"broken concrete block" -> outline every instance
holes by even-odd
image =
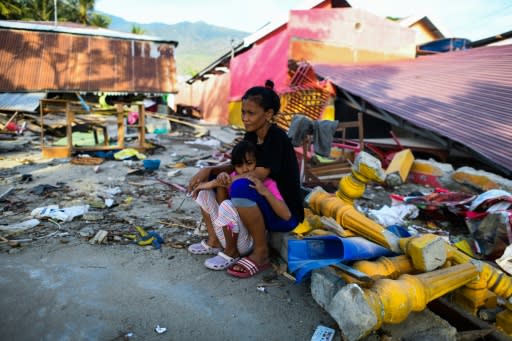
[[[270,239],[270,246],[277,251],[278,251],[281,257],[287,264],[288,262],[288,240],[291,239],[296,239],[294,236],[289,233],[285,232],[277,232],[273,231],[271,234]]]
[[[344,336],[348,341],[358,340],[368,334],[378,323],[378,319],[373,310],[369,305],[364,292],[358,285],[353,283],[347,285],[340,289],[332,299],[326,310],[328,311],[331,316],[338,324],[341,329]]]
[[[406,182],[408,175],[414,161],[414,157],[410,149],[405,149],[395,154],[391,162],[387,168],[385,172],[386,176],[386,184],[393,186],[397,186],[402,184]]]
[[[335,295],[342,287],[346,285],[346,282],[340,278],[332,268],[328,267],[324,267],[319,269],[313,270],[311,280],[311,291],[313,299],[325,310]]]
[[[470,186],[482,192],[487,191],[493,189],[502,189],[507,191],[512,192],[512,180],[507,179],[493,173],[488,172],[480,170],[476,170],[470,167],[461,167],[455,171],[452,175],[452,179],[456,182],[461,184]]]
[[[426,308],[425,310],[418,312],[414,312],[409,315],[408,318],[399,324],[383,324],[381,330],[386,334],[393,335],[393,339],[407,341],[427,340],[438,341],[453,341],[457,340],[457,330],[446,321]]]
[[[99,230],[96,234],[89,242],[91,244],[101,244],[106,238],[108,234],[108,232],[104,230]]]
[[[452,182],[451,176],[454,170],[451,164],[444,163],[440,163],[432,159],[426,160],[418,159],[413,162],[408,176],[408,180],[413,183],[434,187],[450,187]]]
[[[412,260],[415,269],[419,270],[422,272],[428,272],[437,269],[445,263],[447,257],[446,242],[439,236],[431,234],[425,234],[417,237],[404,238],[400,240],[400,247]]]

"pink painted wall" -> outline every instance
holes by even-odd
[[[204,120],[210,123],[224,125],[228,124],[229,104],[230,74],[226,73],[209,78],[205,81],[196,81],[191,85],[184,83],[178,85],[179,90],[175,100],[176,104],[188,105],[197,107],[201,110]]]
[[[329,9],[301,10],[291,10],[288,25],[288,33],[291,39],[298,38],[303,41],[305,45],[315,45],[314,41],[339,49],[341,64],[347,60],[347,54],[352,55],[353,62],[363,62],[396,59],[409,59],[414,58],[416,49],[415,40],[415,33],[412,29],[406,28],[364,10],[355,8],[333,8]],[[312,57],[307,48],[305,52],[308,58]],[[333,48],[325,52],[330,54],[332,59]],[[317,53],[321,54],[320,47]],[[308,59],[311,63],[316,61]],[[294,59],[300,58],[299,54]]]
[[[288,77],[287,71],[289,40],[286,24],[264,39],[255,43],[253,47],[245,52],[241,53],[232,60],[230,65],[231,77],[231,82],[230,101],[239,100],[248,88],[259,85],[263,86],[267,79],[273,80],[275,84],[275,91],[279,91],[287,86]]]

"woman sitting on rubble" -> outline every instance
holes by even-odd
[[[242,121],[247,132],[243,138],[256,144],[256,166],[254,170],[242,175],[231,178],[230,191],[231,200],[241,221],[253,240],[253,249],[251,254],[239,260],[228,269],[228,273],[237,277],[250,277],[270,266],[266,230],[282,232],[292,231],[304,218],[297,160],[293,147],[285,131],[275,125],[272,121],[273,116],[279,112],[280,106],[279,96],[270,88],[257,86],[249,89],[242,98]],[[282,219],[275,214],[264,197],[253,189],[253,184],[247,177],[252,176],[260,181],[268,177],[276,181],[279,190],[291,213],[291,217],[287,219]],[[230,172],[234,169],[232,165],[201,168],[189,181],[189,191],[192,191],[202,183],[222,172]],[[203,246],[207,248],[218,248],[220,243],[209,239]]]
[[[275,181],[267,177],[263,182],[248,173],[254,170],[256,166],[256,146],[248,140],[241,140],[233,149],[231,155],[231,164],[235,171],[230,174],[223,172],[219,173],[215,179],[207,182],[200,183],[191,193],[200,207],[208,231],[208,240],[190,245],[189,251],[194,254],[216,254],[216,256],[205,261],[204,265],[213,270],[224,270],[239,260],[240,255],[246,255],[250,253],[254,241],[240,220],[236,209],[229,199],[229,186],[233,177],[245,175],[254,185],[249,185],[258,193],[267,200],[270,207],[278,217],[286,220],[290,218],[291,214],[278,189]],[[211,247],[207,244],[214,245],[220,245],[221,248]]]

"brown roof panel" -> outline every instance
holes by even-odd
[[[313,65],[316,73],[349,92],[362,98],[376,106],[400,117],[417,126],[434,132],[468,147],[499,166],[512,172],[512,45],[504,46],[487,47],[421,57],[414,60],[367,65]]]
[[[68,32],[58,32],[4,27],[0,26],[0,92],[60,91],[115,92],[136,92],[167,93],[176,92],[176,75],[173,42],[156,42],[141,38],[141,40],[93,35],[75,34]]]

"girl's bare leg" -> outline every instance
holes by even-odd
[[[205,211],[201,209],[202,216],[206,226],[208,235],[207,243],[210,247],[217,248],[221,248],[222,246],[216,235],[212,222],[210,215]]]

